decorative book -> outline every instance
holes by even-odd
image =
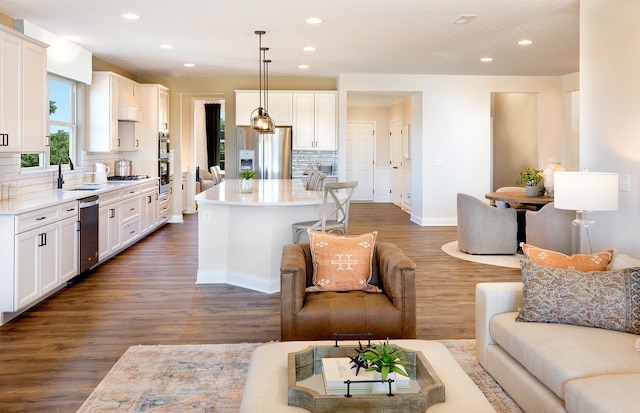
[[[326,394],[345,394],[347,387],[346,381],[351,380],[350,389],[353,394],[364,394],[371,393],[372,382],[358,382],[368,380],[375,380],[374,371],[367,371],[364,369],[360,369],[357,375],[349,357],[337,357],[333,358],[322,358],[322,371]],[[399,390],[410,388],[410,378],[396,374],[395,383]]]

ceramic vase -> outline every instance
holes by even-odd
[[[254,185],[253,180],[253,179],[249,178],[251,179],[243,179],[241,182],[241,187],[240,191],[243,193],[249,193],[253,192]]]
[[[542,194],[543,188],[542,184],[539,184],[534,186],[530,185],[525,186],[526,195],[529,196],[538,196]]]
[[[554,197],[554,172],[558,172],[565,171],[560,162],[550,162],[543,172],[544,186],[547,196]]]
[[[372,393],[379,394],[389,394],[389,384],[385,379],[384,383],[383,381],[372,383]],[[387,380],[390,379],[395,380],[391,384],[391,391],[394,395],[397,391],[396,378],[396,372],[390,372],[387,376]],[[374,380],[381,380],[381,373],[374,370]]]

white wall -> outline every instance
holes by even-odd
[[[412,93],[412,220],[422,225],[456,225],[456,193],[463,192],[482,198],[491,186],[491,156],[490,113],[492,92],[521,92],[538,93],[540,97],[540,149],[539,160],[546,160],[537,167],[544,168],[548,158],[562,159],[563,118],[563,77],[457,76],[418,75],[340,75],[338,81],[339,103],[339,147],[345,147],[346,133],[346,100],[348,92],[385,92]],[[435,158],[442,158],[445,165],[435,166]],[[347,158],[341,152],[340,159],[342,169]]]
[[[600,0],[582,0],[580,4],[580,152],[580,167],[595,171],[614,172],[631,175],[631,192],[619,192],[619,211],[594,213],[597,224],[593,228],[599,249],[615,247],[618,252],[640,257],[640,183],[640,53],[636,42],[640,37],[640,3],[636,0],[619,0],[604,2]]]

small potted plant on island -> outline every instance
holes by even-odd
[[[533,168],[529,167],[525,170],[519,172],[520,178],[516,182],[516,184],[521,185],[525,184],[526,196],[537,196],[541,195],[544,187],[542,185],[543,177],[541,172]]]
[[[240,191],[243,193],[249,193],[253,192],[253,180],[256,176],[255,172],[251,170],[244,170],[240,172],[239,173],[239,177],[242,178],[241,187]]]
[[[409,361],[406,354],[400,348],[394,348],[389,342],[389,338],[387,341],[367,348],[359,354],[359,358],[367,363],[366,371],[374,371],[374,379],[380,379],[382,382],[373,384],[372,392],[377,393],[388,393],[388,379],[395,380],[391,384],[391,392],[397,391],[396,380],[396,373],[409,378],[407,371]]]

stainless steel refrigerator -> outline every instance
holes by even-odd
[[[292,132],[291,127],[276,127],[276,132],[273,134],[262,134],[257,132],[250,127],[242,127],[238,126],[237,131],[238,167],[239,171],[249,169],[254,171],[259,179],[292,179]]]

